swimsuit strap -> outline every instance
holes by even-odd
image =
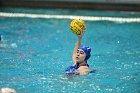
[[[74,68],[77,69],[80,67],[78,62],[77,64],[76,62],[76,65],[74,65]]]

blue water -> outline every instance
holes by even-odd
[[[70,30],[69,25],[72,20],[66,19],[56,19],[26,18],[22,18],[0,17],[0,33],[2,36],[2,42],[0,43],[5,46],[0,48],[0,88],[4,87],[8,87],[15,88],[18,93],[81,93],[140,93],[140,30],[140,22],[120,23],[109,21],[85,21],[87,26],[86,32],[83,38],[82,43],[88,45],[92,48],[92,55],[88,62],[90,66],[90,68],[96,70],[96,73],[92,73],[85,76],[65,77],[65,70],[67,66],[72,65],[72,54],[75,43],[77,38]],[[83,15],[103,16],[124,17],[140,17],[140,13],[123,12],[97,11],[83,11],[79,10],[74,12],[74,14]],[[38,13],[61,14],[72,14],[72,10],[57,10],[41,9],[35,11]],[[8,10],[12,10],[12,12],[35,13],[32,9],[15,9],[8,8],[0,10],[3,12],[8,12]]]

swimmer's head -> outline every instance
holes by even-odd
[[[90,58],[91,54],[91,48],[87,46],[83,46],[85,45],[81,46],[80,47],[79,49],[83,51],[86,55],[85,61],[86,59],[86,61]]]

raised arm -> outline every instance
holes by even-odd
[[[78,39],[76,45],[75,45],[72,57],[74,65],[76,64],[76,53],[81,44],[82,39],[82,35],[77,37],[79,38]]]

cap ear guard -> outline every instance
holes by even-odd
[[[88,60],[89,59],[91,55],[87,56],[86,56],[85,60]]]
[[[88,55],[87,54],[85,60],[88,60],[90,58],[91,54]],[[87,49],[90,53],[91,52],[91,48],[88,47]]]

